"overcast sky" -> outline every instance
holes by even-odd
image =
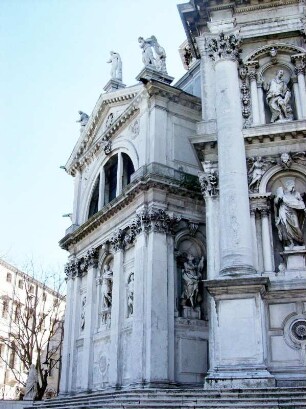
[[[22,269],[30,260],[46,269],[62,268],[69,254],[59,248],[58,242],[64,235],[65,230],[70,224],[70,219],[61,216],[72,211],[73,191],[73,178],[58,167],[65,164],[79,136],[78,109],[90,114],[103,88],[110,78],[109,50],[120,52],[123,63],[123,80],[128,86],[136,83],[135,78],[142,69],[141,52],[137,40],[139,36],[148,37],[154,34],[162,46],[166,49],[168,73],[177,79],[185,73],[177,50],[185,36],[176,5],[185,1],[173,0],[1,0],[0,25],[1,116],[0,199],[0,257]]]

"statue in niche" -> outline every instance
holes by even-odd
[[[80,322],[81,330],[83,331],[85,327],[85,312],[86,302],[86,298],[85,296],[82,300],[81,317],[81,324]]]
[[[271,123],[288,121],[293,119],[292,108],[290,104],[291,93],[283,77],[285,72],[281,69],[276,72],[276,76],[269,83],[264,85],[264,88],[267,92],[266,96],[266,100],[271,112]]]
[[[81,127],[85,127],[88,122],[89,118],[89,115],[82,111],[78,111],[79,115],[80,115],[80,119],[76,121],[76,122],[80,123]]]
[[[167,74],[166,63],[166,54],[165,50],[158,42],[156,37],[152,35],[149,39],[145,39],[139,36],[138,41],[142,50],[142,60],[144,65],[152,68],[164,74]],[[154,48],[155,56],[154,56],[152,48]]]
[[[127,307],[128,317],[132,316],[133,314],[133,310],[134,292],[134,273],[132,273],[129,277],[128,282],[128,286],[127,303]]]
[[[113,277],[113,273],[110,268],[110,264],[106,264],[103,271],[102,278],[102,305],[103,309],[108,309],[111,307],[112,303],[112,293]]]
[[[300,193],[295,190],[295,184],[293,180],[288,180],[285,184],[286,190],[284,191],[282,187],[277,188],[276,196],[274,200],[275,212],[275,223],[278,230],[279,239],[280,239],[284,246],[289,244],[290,248],[296,245],[304,245],[304,240],[302,231],[304,226],[305,216],[305,205]]]
[[[110,51],[110,58],[107,62],[107,63],[111,63],[111,79],[122,81],[122,62],[119,53],[112,51]]]
[[[197,264],[195,257],[191,254],[188,254],[182,270],[183,287],[183,291],[181,296],[182,300],[181,304],[184,306],[190,306],[194,309],[199,306],[202,299],[201,295],[199,292],[199,284],[202,277],[202,273],[204,266],[204,258],[203,256]]]
[[[36,368],[34,364],[31,364],[28,376],[26,383],[25,392],[23,399],[24,400],[34,401],[37,393],[37,387],[38,377]]]

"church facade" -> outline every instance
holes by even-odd
[[[126,87],[122,82],[121,60],[118,53],[111,53],[111,78],[90,116],[80,112],[80,137],[66,165],[67,172],[73,176],[75,185],[73,223],[59,244],[71,254],[66,269],[68,288],[61,384],[61,394],[68,394],[116,387],[193,385],[208,388],[238,388],[306,385],[306,267],[305,263],[306,125],[305,51],[306,6],[304,1],[211,1],[195,0],[178,6],[187,39],[180,51],[187,72],[173,87],[166,66],[166,52],[155,37],[139,38],[144,66],[134,87]]]

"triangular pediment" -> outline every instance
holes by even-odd
[[[126,89],[110,93],[102,94],[97,102],[86,126],[81,131],[80,136],[65,167],[68,173],[74,174],[75,164],[83,161],[82,158],[86,163],[86,157],[92,150],[94,151],[100,148],[101,144],[106,144],[111,138],[113,134],[117,132],[119,128],[123,127],[127,120],[135,111],[135,99],[140,94],[143,89],[143,85],[137,85]]]

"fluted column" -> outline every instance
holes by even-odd
[[[261,209],[261,213],[262,235],[262,249],[263,253],[264,271],[267,272],[272,272],[273,270],[272,252],[271,243],[270,231],[269,220],[269,209]]]
[[[305,75],[305,66],[306,54],[296,54],[291,57],[291,60],[294,62],[295,66],[295,70],[297,77],[298,81],[299,97],[302,116],[303,119],[306,118],[306,96]]]
[[[253,264],[252,234],[249,207],[249,202],[244,141],[242,131],[243,126],[240,105],[240,92],[237,65],[237,59],[239,52],[239,39],[235,34],[221,35],[225,38],[209,40],[208,45],[208,52],[214,62],[216,78],[216,102],[218,149],[219,182],[220,202],[220,229],[223,233],[220,238],[221,275],[242,275],[256,273]]]

